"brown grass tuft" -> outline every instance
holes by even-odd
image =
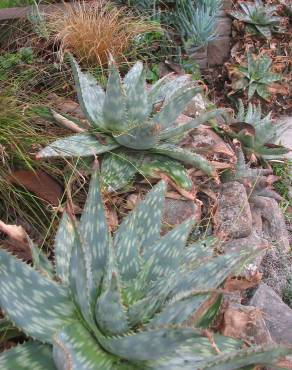
[[[66,6],[65,9],[57,11],[48,18],[48,26],[52,30],[56,40],[60,45],[60,52],[62,57],[68,51],[75,55],[78,59],[90,65],[98,65],[102,66],[107,64],[109,52],[111,53],[117,62],[128,59],[125,56],[130,49],[134,38],[144,33],[160,30],[158,25],[139,18],[135,17],[131,11],[124,7],[118,8],[112,4],[103,0],[86,3],[84,1],[76,3],[72,6]]]

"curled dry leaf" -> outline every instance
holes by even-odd
[[[242,291],[251,288],[259,284],[262,278],[262,274],[258,271],[255,271],[257,272],[250,277],[249,278],[245,277],[238,276],[234,277],[229,277],[226,281],[224,285],[224,290],[229,291],[227,292]]]
[[[31,250],[29,246],[28,240],[28,236],[26,232],[22,226],[13,225],[7,224],[0,220],[0,231],[6,235],[9,238],[8,241],[3,241],[2,243],[4,248],[8,249],[11,253],[15,254],[20,258],[26,260],[31,259]]]

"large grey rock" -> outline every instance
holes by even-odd
[[[278,204],[275,199],[261,196],[253,196],[250,200],[254,216],[254,223],[256,219],[258,226],[260,222],[259,215],[261,219],[262,236],[284,252],[290,252],[289,240],[289,236],[284,217],[282,212]]]
[[[201,218],[201,206],[197,203],[195,201],[183,199],[178,199],[166,198],[164,206],[163,223],[165,228],[172,227],[182,223],[184,221],[189,218],[193,218],[197,222],[199,222]]]
[[[223,64],[229,59],[231,47],[231,40],[229,36],[220,36],[219,38],[213,41],[208,44],[208,62],[209,66],[214,66]]]
[[[226,238],[235,239],[248,237],[252,231],[252,217],[246,192],[245,187],[241,184],[235,181],[233,182],[229,182],[222,185],[219,193],[217,209],[214,218],[215,230],[216,234],[225,239]]]
[[[250,304],[258,308],[262,311],[265,322],[270,333],[273,341],[280,344],[292,345],[292,311],[270,287],[263,283],[261,283],[255,294],[251,300]]]

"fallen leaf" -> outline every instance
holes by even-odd
[[[41,170],[32,171],[30,170],[19,170],[13,172],[9,175],[7,179],[11,184],[18,185],[23,187],[27,190],[35,194],[36,196],[54,206],[58,206],[63,194],[62,188],[57,181],[56,181],[50,176]]]
[[[13,225],[7,224],[0,220],[0,231],[6,235],[9,239],[7,241],[5,240],[1,243],[4,248],[9,250],[11,253],[16,255],[23,260],[27,260],[31,259],[31,250],[29,246],[28,240],[28,236],[26,232],[22,226]]]
[[[262,274],[258,271],[248,279],[245,277],[238,276],[236,277],[228,277],[224,285],[224,290],[229,291],[227,292],[242,291],[251,288],[259,284],[262,278]]]

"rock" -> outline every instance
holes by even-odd
[[[231,0],[223,0],[222,3],[221,10],[231,10],[233,6],[233,1]]]
[[[263,283],[261,283],[255,294],[252,298],[250,304],[260,309],[263,313],[263,317],[270,334],[273,341],[279,344],[292,345],[292,309],[288,307],[274,291],[270,287]]]
[[[279,119],[279,123],[284,123],[286,124],[288,128],[287,131],[283,132],[279,140],[279,143],[288,148],[291,149],[291,151],[290,152],[286,154],[286,156],[288,159],[292,159],[292,121],[292,117],[283,117]]]
[[[230,54],[231,44],[230,37],[228,36],[222,36],[215,40],[210,42],[208,45],[208,62],[209,66],[213,66],[220,65],[224,64],[229,58]]]
[[[201,218],[201,206],[195,202],[191,200],[179,199],[166,198],[165,200],[163,220],[163,224],[166,224],[166,227],[171,227],[180,224],[184,221],[189,218],[193,218],[197,222],[199,222]]]
[[[262,236],[266,239],[285,252],[290,252],[289,239],[289,235],[286,226],[284,217],[280,208],[278,204],[274,199],[261,196],[254,196],[250,198],[251,206],[255,215],[254,218],[257,217],[257,223],[259,223],[258,215],[261,215],[262,227]]]
[[[230,17],[226,16],[226,15],[225,11],[220,11],[219,16],[217,21],[216,32],[217,35],[227,37],[225,36],[230,36],[231,32],[232,21]]]
[[[207,48],[204,47],[198,50],[197,50],[190,54],[190,59],[192,59],[198,64],[201,69],[203,69],[207,68],[208,64],[208,59]]]
[[[223,318],[223,326],[221,331],[223,335],[232,337],[247,341],[259,345],[272,343],[272,339],[260,309],[254,307],[241,305],[239,304],[233,303],[225,310]]]
[[[188,104],[183,112],[183,114],[184,114],[190,117],[195,118],[202,113],[206,111],[206,103],[204,98],[202,94],[197,94]]]
[[[252,218],[247,196],[244,186],[235,181],[233,182],[229,182],[221,185],[221,189],[219,195],[217,209],[214,217],[215,233],[221,237],[234,239],[250,236],[252,229]]]

